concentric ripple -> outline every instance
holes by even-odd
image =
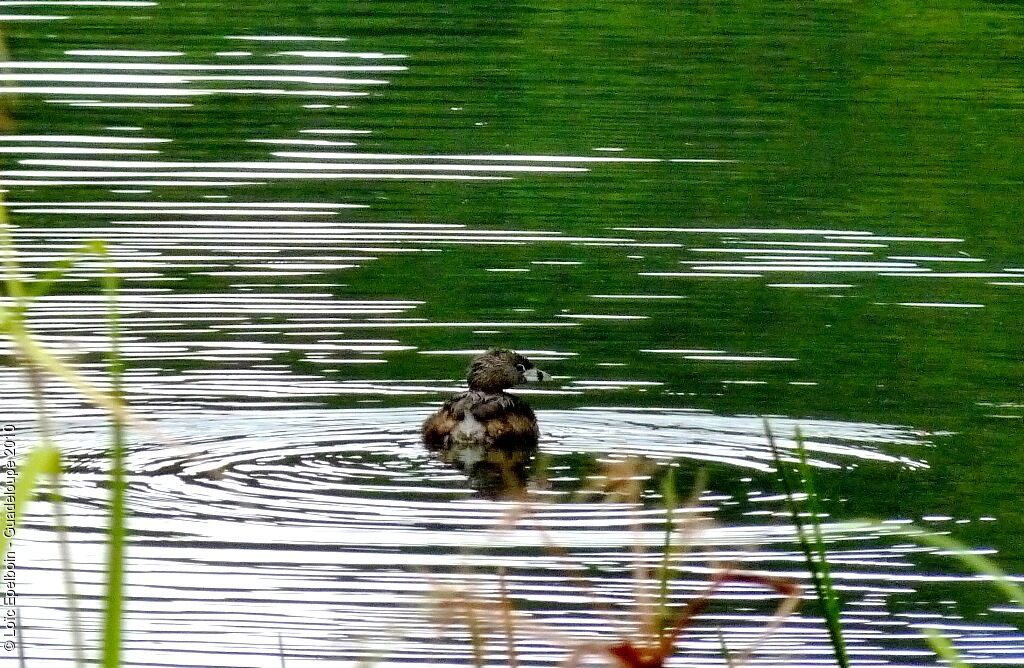
[[[417,441],[423,409],[311,410],[192,412],[162,419],[156,426],[167,442],[145,442],[131,451],[130,639],[126,658],[158,665],[271,665],[280,632],[287,656],[356,660],[374,655],[386,666],[429,656],[432,665],[457,665],[471,652],[457,632],[438,639],[432,630],[425,598],[433,585],[467,583],[481,596],[497,596],[494,566],[506,566],[511,598],[530,611],[528,628],[541,635],[527,642],[522,660],[542,666],[564,655],[566,643],[612,637],[602,610],[628,623],[635,593],[630,575],[638,543],[654,551],[643,560],[654,566],[663,536],[664,510],[619,504],[559,502],[534,504],[528,521],[501,530],[502,517],[513,504],[477,500],[460,475],[428,457]],[[544,450],[552,457],[553,485],[575,475],[572,458],[615,459],[634,453],[689,468],[709,460],[730,463],[741,477],[767,469],[761,422],[750,418],[729,418],[698,411],[620,409],[540,412]],[[915,662],[918,655],[899,641],[901,632],[936,624],[934,616],[911,612],[887,613],[886,601],[921,587],[971,580],[960,576],[920,574],[912,568],[921,551],[884,527],[826,525],[838,584],[854,600],[845,619],[853,655],[866,663],[884,653],[897,665]],[[744,496],[707,492],[693,511],[713,517],[731,504],[751,508],[752,523],[713,526],[699,536],[699,550],[678,555],[671,600],[681,604],[705,590],[711,562],[730,561],[749,569],[801,576],[800,557],[779,496],[757,487],[771,478],[757,477]],[[102,561],[104,440],[96,424],[71,414],[60,420],[72,462],[65,484],[78,577],[88,619],[94,616]],[[918,467],[929,435],[897,427],[807,420],[801,423],[815,464],[841,468],[872,460],[896,467]],[[23,570],[31,637],[67,651],[58,561],[44,520],[29,521],[19,540],[38,557]],[[755,585],[728,585],[727,604],[690,631],[682,643],[691,662],[712,656],[720,624],[731,647],[753,640],[773,605]],[[823,628],[811,617],[794,617],[762,651],[766,655],[824,661],[830,652]],[[995,624],[973,628],[973,656],[982,662],[1024,647],[1024,638]],[[590,593],[574,585],[568,574],[579,565],[595,571]],[[784,434],[792,425],[777,419],[775,429]],[[939,625],[946,630],[958,628],[952,617]]]

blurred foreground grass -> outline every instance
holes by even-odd
[[[43,275],[29,278],[19,265],[12,228],[2,199],[0,199],[0,249],[3,259],[6,294],[0,309],[0,332],[10,340],[14,363],[22,370],[31,395],[39,440],[21,458],[16,477],[13,516],[4,513],[1,549],[5,554],[29,503],[48,487],[54,510],[54,521],[59,543],[64,583],[71,623],[73,650],[77,667],[88,662],[71,574],[72,564],[61,495],[62,455],[55,439],[45,393],[46,382],[54,379],[72,386],[88,400],[109,414],[111,433],[108,453],[111,469],[104,617],[101,644],[101,664],[113,668],[120,665],[122,630],[126,524],[125,475],[125,429],[130,417],[123,400],[123,363],[119,348],[119,319],[117,306],[118,276],[105,243],[101,241],[88,241]],[[46,295],[64,275],[82,261],[92,257],[102,263],[102,289],[107,297],[107,319],[110,341],[108,355],[109,388],[105,391],[96,387],[73,368],[44,347],[34,338],[27,321],[27,313],[33,301]]]

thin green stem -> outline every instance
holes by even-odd
[[[938,549],[958,559],[966,566],[977,573],[987,576],[1000,591],[1012,602],[1018,606],[1024,607],[1024,589],[1010,578],[995,562],[975,552],[962,543],[948,536],[935,533],[915,525],[901,527],[897,533],[918,542]],[[872,522],[871,525],[881,528],[892,529],[880,522]]]
[[[842,668],[849,668],[850,663],[841,625],[839,600],[833,585],[821,530],[818,497],[813,484],[813,474],[809,466],[801,433],[797,430],[798,471],[811,521],[810,531],[805,525],[795,497],[795,483],[792,470],[783,461],[769,423],[765,418],[764,423],[766,434],[787,500],[787,504],[795,527],[799,544],[804,555],[818,600],[821,605],[826,626],[838,665]]]
[[[120,665],[122,638],[126,524],[125,425],[121,415],[112,414],[111,449],[111,501],[107,563],[108,581],[106,591],[106,606],[103,629],[103,665],[107,668],[116,668]],[[107,260],[104,275],[104,289],[108,299],[108,311],[107,318],[110,331],[109,371],[110,377],[110,396],[119,407],[123,405],[123,378],[124,366],[120,351],[120,321],[117,308],[118,277],[105,245],[100,242],[94,242],[94,249]]]
[[[46,294],[58,280],[64,277],[83,257],[97,254],[95,242],[88,242],[73,250],[68,256],[54,264],[49,271],[35,279],[32,284],[24,293],[28,301]]]
[[[951,668],[967,668],[968,664],[963,661],[959,653],[948,638],[933,629],[924,629],[924,634],[929,645],[939,658],[947,662]]]
[[[68,612],[71,624],[72,646],[75,665],[79,668],[85,667],[84,645],[78,606],[78,601],[73,578],[72,563],[67,528],[67,523],[62,491],[60,475],[54,475],[51,480],[52,484],[52,498],[56,531],[58,536],[58,544],[62,569],[65,597],[68,603]]]
[[[5,279],[8,295],[15,303],[15,308],[22,309],[24,305],[25,293],[20,274],[20,268],[18,264],[13,237],[3,195],[0,192],[0,245],[3,251],[3,262],[5,269]]]
[[[21,325],[19,320],[10,321],[4,331],[12,338],[24,358],[29,359],[39,367],[62,380],[79,391],[95,404],[110,413],[113,418],[127,423],[132,417],[123,404],[110,395],[103,393],[35,341]]]
[[[799,459],[799,468],[807,499],[806,503],[812,519],[811,526],[813,538],[813,545],[821,568],[820,573],[823,590],[827,595],[826,605],[832,608],[837,618],[839,613],[838,598],[834,588],[825,550],[820,518],[822,517],[818,495],[815,488],[813,474],[808,463],[806,450],[801,432],[797,428],[796,433],[797,451]]]
[[[3,531],[0,537],[0,552],[6,552],[16,529],[18,521],[24,516],[25,508],[34,495],[41,477],[55,475],[60,469],[60,458],[59,453],[54,447],[43,445],[31,449],[25,459],[18,468],[18,473],[15,483],[15,503],[13,511],[3,513],[2,521]]]
[[[663,640],[669,618],[668,609],[670,570],[670,561],[672,550],[672,537],[675,530],[674,513],[677,503],[677,499],[675,487],[675,468],[670,465],[667,470],[661,486],[662,498],[666,513],[662,557],[660,568],[660,573],[657,628],[659,640]]]
[[[730,650],[729,650],[723,633],[721,627],[718,627],[717,633],[721,651],[726,664],[727,668],[734,668],[734,662]]]

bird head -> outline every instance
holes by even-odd
[[[490,392],[498,392],[526,382],[538,382],[551,379],[550,375],[536,368],[528,358],[511,350],[503,349],[490,349],[473,359],[469,367],[467,379],[471,390]]]

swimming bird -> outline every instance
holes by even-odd
[[[438,454],[441,459],[466,473],[474,487],[486,493],[494,493],[494,488],[525,480],[527,466],[537,447],[539,432],[535,415],[525,400],[504,391],[522,383],[549,380],[551,376],[535,367],[529,359],[513,351],[505,349],[490,349],[473,359],[468,370],[467,378],[469,389],[450,397],[441,408],[423,423],[422,437],[427,449]]]

